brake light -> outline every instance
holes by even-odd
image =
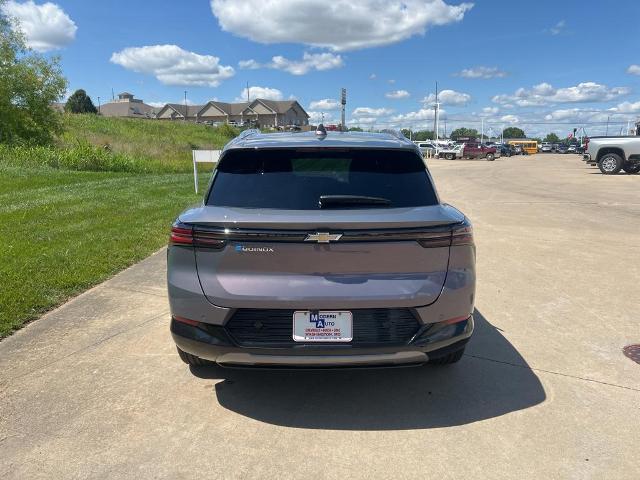
[[[172,225],[169,243],[173,245],[191,245],[194,243],[193,232],[193,227],[189,225],[177,222]]]
[[[425,235],[417,240],[420,245],[425,248],[430,248],[456,246],[474,245],[473,234],[473,230],[471,225],[466,218],[463,222],[453,227],[452,230]]]
[[[196,225],[191,225],[177,222],[172,225],[170,236],[169,245],[176,245],[187,246],[189,245],[206,248],[222,249],[226,244],[225,238],[220,238],[220,234],[209,231],[204,227],[199,227]]]
[[[471,224],[465,221],[465,223],[452,231],[451,245],[453,246],[474,245],[473,230]]]
[[[587,151],[588,149],[588,147],[590,140],[587,136],[585,139],[584,151]]]

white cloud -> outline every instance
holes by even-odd
[[[58,4],[48,2],[37,6],[32,0],[22,3],[10,0],[3,7],[3,11],[6,15],[16,18],[19,22],[19,26],[26,38],[28,46],[36,51],[45,52],[62,48],[71,43],[75,38],[77,27],[74,22]]]
[[[263,67],[260,63],[253,59],[248,59],[250,60],[240,60],[238,63],[239,68],[244,69],[259,69]]]
[[[355,117],[379,117],[391,114],[393,111],[392,109],[382,108],[358,107],[351,113]]]
[[[431,26],[440,26],[461,21],[474,4],[449,5],[443,0],[360,0],[356,2],[349,0],[334,0],[329,3],[311,2],[307,0],[242,0],[210,0],[211,9],[223,30],[260,43],[298,43],[340,51],[360,49],[396,43],[417,35],[423,35]]]
[[[470,102],[471,96],[468,94],[451,90],[442,90],[438,95],[438,100],[441,105],[457,105],[455,106],[465,105]],[[434,93],[432,93],[422,99],[422,103],[427,104],[434,104],[436,100],[436,97]]]
[[[630,93],[630,89],[626,87],[611,87],[593,82],[584,82],[575,86],[555,89],[551,84],[543,83],[536,85],[530,89],[521,88],[511,95],[505,94],[493,96],[492,101],[499,104],[508,104],[512,103],[522,107],[539,106],[556,103],[604,102],[612,100],[616,98]]]
[[[327,111],[336,110],[340,109],[341,105],[339,101],[332,99],[322,99],[315,101],[311,101],[309,105],[309,109],[312,110]]]
[[[424,121],[432,121],[434,118],[434,109],[428,108],[422,108],[421,110],[415,111],[405,113],[394,116],[391,119],[392,122],[408,124]],[[445,112],[444,110],[440,110],[441,114]]]
[[[111,55],[111,62],[122,66],[127,69],[141,73],[154,75],[161,83],[168,85],[193,86],[205,86],[216,87],[223,81],[234,76],[235,72],[233,67],[220,65],[218,56],[202,55],[187,51],[175,45],[155,45],[140,47],[130,47]]]
[[[619,104],[615,107],[608,109],[612,112],[627,113],[640,113],[640,101],[630,103],[632,102],[624,102]]]
[[[309,114],[309,120],[310,124],[317,124],[323,122],[326,124],[337,122],[336,121],[333,116],[329,113],[319,111],[315,111],[311,110],[306,112]]]
[[[323,53],[314,53],[304,52],[302,60],[291,60],[281,56],[273,56],[271,62],[265,64],[261,64],[253,59],[239,61],[239,67],[245,69],[250,69],[267,68],[281,70],[285,71],[294,75],[303,75],[312,70],[323,71],[342,67],[344,64],[343,58],[339,55],[327,52]]]
[[[519,122],[519,118],[517,116],[510,114],[506,115],[505,115],[500,118],[500,121],[510,123],[517,123]]]
[[[501,70],[497,67],[478,66],[466,69],[465,69],[453,75],[456,76],[472,79],[480,79],[501,78],[506,77],[507,73]]]
[[[388,92],[385,95],[386,98],[393,99],[402,99],[407,98],[411,95],[408,91],[404,90],[398,90],[394,91]]]
[[[499,112],[499,108],[497,107],[484,107],[482,110],[484,114],[488,114],[493,115],[497,114]]]
[[[377,77],[378,76],[374,73],[372,73],[369,75],[369,79],[372,80],[376,79]]]
[[[564,29],[566,25],[566,21],[562,20],[558,22],[555,25],[549,29],[549,33],[552,35],[558,35],[563,32]]]
[[[283,100],[284,96],[280,90],[274,88],[255,86],[251,86],[249,89],[249,96],[250,100],[255,100],[256,98],[279,101],[279,100]],[[241,92],[239,96],[234,101],[241,102],[247,102],[247,90],[245,87]]]
[[[389,79],[387,82],[392,85],[396,83],[396,80],[394,79]]]
[[[640,65],[635,64],[628,66],[627,73],[630,74],[635,75],[639,75],[640,77]]]

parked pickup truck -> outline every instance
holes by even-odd
[[[465,143],[463,150],[463,157],[468,159],[475,158],[485,158],[489,161],[493,161],[496,156],[496,148],[487,146],[479,143]]]
[[[628,136],[614,137],[603,136],[588,138],[583,159],[588,164],[593,165],[597,165],[603,174],[616,174],[623,170],[630,174],[635,174],[640,172],[640,136]]]
[[[445,148],[440,148],[438,154],[440,158],[444,158],[448,160],[452,160],[454,159],[461,158],[463,155],[464,144],[458,144]]]

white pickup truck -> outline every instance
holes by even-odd
[[[616,137],[601,136],[588,138],[583,159],[587,164],[593,165],[597,165],[603,174],[616,174],[623,170],[630,174],[635,174],[640,172],[640,136],[622,136]]]

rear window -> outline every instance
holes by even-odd
[[[388,200],[390,208],[436,205],[437,198],[422,159],[415,152],[405,151],[356,149],[348,150],[311,150],[276,149],[272,150],[237,150],[228,152],[219,163],[207,200],[207,205],[246,208],[257,208],[315,210],[320,208],[319,201],[321,196],[338,195],[376,197]],[[379,206],[361,205],[356,208],[382,208]]]

